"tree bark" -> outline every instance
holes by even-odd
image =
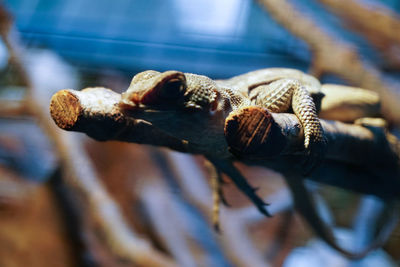
[[[396,138],[387,133],[384,128],[373,126],[365,126],[332,121],[320,120],[326,136],[327,144],[324,161],[307,177],[313,180],[366,194],[371,194],[384,198],[398,198],[400,194],[399,144]],[[120,95],[106,88],[89,88],[81,91],[69,90],[61,90],[52,97],[50,108],[51,115],[57,125],[64,130],[83,132],[99,141],[114,140],[167,147],[177,151],[195,154],[204,153],[194,145],[170,136],[143,120],[137,120],[121,113],[118,107]],[[310,156],[303,150],[303,128],[295,115],[284,113],[271,113],[266,110],[255,109],[250,107],[234,111],[227,117],[225,128],[225,135],[227,139],[227,147],[236,155],[236,159],[250,165],[262,165],[286,174],[301,170],[301,164]],[[254,125],[265,127],[261,137],[254,135],[250,141],[246,134],[239,134],[229,123],[247,123],[246,116],[252,118]],[[253,149],[248,154],[241,146],[247,142]],[[211,156],[214,151],[208,151],[206,155]]]

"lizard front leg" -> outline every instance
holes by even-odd
[[[220,203],[222,202],[225,206],[229,206],[229,205],[225,199],[224,194],[223,196],[222,186],[224,182],[222,179],[221,173],[210,161],[206,160],[205,162],[205,166],[210,176],[211,182],[213,202],[212,217],[212,222],[214,229],[218,232],[220,232],[220,221],[219,217],[220,209]]]
[[[226,174],[232,181],[237,187],[240,190],[248,197],[262,214],[268,217],[272,217],[266,208],[268,204],[264,202],[262,198],[256,195],[257,188],[253,188],[247,181],[246,179],[234,165],[232,161],[228,159],[221,159],[206,157],[214,166],[218,172]]]
[[[295,115],[299,118],[304,130],[304,146],[308,154],[308,158],[304,165],[304,172],[308,173],[322,160],[325,147],[325,140],[323,130],[317,115],[315,104],[307,89],[297,79],[280,79],[278,80],[266,85],[261,85],[253,89],[249,92],[249,96],[252,103],[266,108],[272,112],[285,112],[289,111],[291,107]]]

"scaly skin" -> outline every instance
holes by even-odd
[[[314,100],[319,108],[322,96],[320,83],[313,77],[296,70],[288,69],[265,69],[237,76],[223,81],[214,81],[204,76],[174,71],[161,73],[154,71],[147,71],[136,75],[127,91],[122,95],[120,107],[123,112],[136,118],[149,121],[156,127],[174,137],[185,140],[199,151],[203,148],[204,154],[216,168],[213,172],[214,224],[218,228],[218,203],[223,198],[220,185],[219,173],[222,172],[228,175],[239,189],[255,204],[259,211],[269,217],[266,205],[232,163],[232,156],[227,149],[224,133],[224,126],[225,120],[230,112],[244,107],[253,106],[266,108],[273,112],[293,112],[299,119],[303,126],[304,132],[304,147],[308,154],[308,160],[304,168],[307,172],[317,165],[323,156],[325,147],[324,134],[317,115],[317,110]],[[296,200],[296,206],[320,237],[337,250],[350,257],[360,256],[365,254],[369,249],[360,254],[350,254],[337,246],[331,233],[319,218],[300,177],[295,176],[286,179]],[[341,97],[333,94],[334,98]],[[354,100],[350,97],[350,103]]]
[[[206,135],[222,141],[222,136],[217,136],[220,128],[228,114],[233,110],[247,106],[254,105],[264,107],[273,112],[286,112],[293,110],[294,114],[298,117],[304,128],[304,147],[315,160],[311,161],[305,168],[308,172],[315,166],[322,156],[324,144],[323,131],[318,119],[315,104],[309,92],[319,93],[320,85],[316,79],[297,70],[285,69],[266,69],[238,76],[229,80],[216,82],[204,76],[174,71],[160,73],[153,71],[148,71],[137,74],[133,79],[131,85],[122,97],[121,107],[126,110],[147,111],[151,110],[164,111],[157,120],[154,113],[149,116],[144,115],[143,119],[147,119],[160,128],[173,136],[187,140],[199,146],[205,146],[210,143]],[[172,127],[170,120],[166,124],[165,115],[172,110],[174,114],[174,121],[188,127]],[[216,127],[215,131],[206,131],[199,129],[199,125],[207,128]],[[189,127],[188,122],[193,122],[193,127]],[[196,111],[203,115],[197,116]],[[190,116],[196,119],[190,120]]]
[[[269,212],[265,208],[265,203],[255,194],[255,190],[248,184],[246,180],[234,167],[230,162],[232,156],[227,149],[223,128],[226,118],[231,111],[253,105],[266,108],[273,112],[286,112],[292,110],[298,117],[304,128],[304,146],[309,155],[304,168],[307,173],[318,164],[322,158],[325,145],[322,128],[317,117],[316,108],[309,92],[319,95],[320,84],[316,79],[297,70],[285,69],[266,69],[238,76],[228,80],[216,82],[204,76],[174,71],[169,71],[162,73],[154,71],[146,71],[136,75],[127,91],[122,95],[120,107],[126,114],[149,121],[156,127],[175,137],[186,141],[190,144],[206,151],[204,155],[221,171],[229,175],[242,192],[248,196],[262,213],[269,217]],[[208,155],[209,151],[213,151],[213,155]],[[219,183],[214,187],[219,189]]]
[[[294,113],[298,117],[304,128],[304,146],[307,150],[311,143],[315,144],[324,142],[323,131],[318,118],[315,105],[312,98],[306,88],[297,80],[287,78],[275,81],[267,85],[261,85],[251,90],[249,96],[253,105],[265,107],[272,112],[287,112],[291,107]]]
[[[227,87],[247,95],[251,99],[251,104],[264,107],[273,112],[289,112],[292,110],[299,119],[303,126],[304,130],[304,146],[313,160],[308,160],[308,166],[304,166],[305,172],[309,172],[318,163],[323,153],[325,141],[324,140],[323,131],[317,116],[317,110],[319,110],[321,105],[321,100],[324,94],[321,91],[321,85],[317,79],[300,71],[294,69],[280,68],[271,68],[269,69],[263,69],[254,71],[237,76],[227,80],[220,80],[216,83],[223,87]]]

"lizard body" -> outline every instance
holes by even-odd
[[[240,190],[248,196],[263,215],[270,216],[262,199],[255,194],[255,190],[232,164],[233,158],[227,147],[224,132],[224,126],[225,120],[232,111],[251,106],[266,108],[273,112],[293,112],[299,119],[303,126],[304,132],[304,149],[311,160],[307,160],[307,166],[303,167],[308,172],[322,160],[325,144],[323,131],[317,116],[317,109],[320,105],[323,94],[318,80],[313,77],[296,70],[279,68],[260,70],[237,76],[227,80],[214,81],[205,76],[175,71],[169,71],[162,73],[154,71],[146,71],[138,74],[134,77],[128,90],[121,96],[120,109],[128,115],[151,122],[154,126],[174,137],[182,140],[186,140],[188,145],[196,146],[200,152],[204,149],[204,154],[216,168],[217,173],[222,172],[228,175]],[[351,257],[352,255],[337,246],[331,233],[322,222],[314,220],[318,217],[315,208],[310,201],[301,201],[295,205],[309,222],[319,236],[334,248]],[[301,179],[286,179],[296,200],[310,199]],[[214,174],[213,186],[214,190],[214,198],[217,202],[222,198],[218,175]],[[218,214],[218,207],[214,206],[214,214]],[[218,221],[214,221],[214,225],[218,228]]]
[[[121,97],[120,108],[129,115],[149,121],[156,127],[174,137],[187,141],[188,145],[196,146],[198,151],[205,151],[204,155],[221,171],[227,174],[243,193],[255,204],[259,211],[265,215],[270,216],[262,199],[258,197],[253,189],[231,163],[233,155],[227,149],[224,131],[225,120],[231,112],[245,107],[252,106],[266,108],[273,112],[286,112],[293,111],[303,125],[304,131],[304,148],[311,160],[307,160],[304,169],[308,172],[319,163],[323,156],[323,150],[325,145],[322,128],[317,117],[317,111],[309,92],[319,94],[320,84],[316,79],[297,70],[285,69],[267,69],[242,75],[223,81],[214,81],[205,76],[175,71],[169,71],[162,73],[150,70],[135,75],[128,90]],[[219,181],[214,181],[216,190],[220,191]],[[208,155],[212,150],[213,154]]]
[[[273,112],[294,112],[304,126],[304,147],[310,153],[322,154],[322,148],[324,144],[323,131],[317,116],[316,107],[309,91],[319,92],[320,84],[316,79],[297,70],[285,69],[267,69],[246,74],[224,81],[214,81],[205,76],[175,71],[169,71],[162,73],[154,71],[146,71],[136,75],[127,91],[122,96],[121,107],[125,110],[143,111],[143,119],[148,120],[161,129],[174,136],[199,146],[208,146],[210,137],[223,143],[224,138],[221,130],[225,119],[231,111],[247,106],[254,105],[264,107]],[[219,151],[218,146],[214,147],[218,153],[227,155],[226,151]],[[316,163],[312,162],[308,169],[312,168]],[[163,111],[157,116],[154,111]],[[263,81],[262,73],[265,73]],[[206,133],[201,129],[207,129]],[[288,78],[292,76],[296,79]]]

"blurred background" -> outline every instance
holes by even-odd
[[[239,166],[251,184],[260,187],[259,194],[266,199],[275,215],[269,219],[262,217],[229,181],[223,188],[230,207],[221,207],[222,234],[215,233],[210,225],[212,201],[207,171],[200,156],[195,157],[152,147],[114,142],[98,142],[80,134],[58,130],[47,113],[51,95],[64,88],[80,89],[91,86],[103,86],[119,92],[125,91],[133,75],[144,70],[177,70],[205,75],[217,79],[227,78],[253,70],[272,67],[296,68],[315,75],[324,83],[346,84],[376,91],[383,99],[383,115],[388,121],[394,134],[398,134],[400,97],[400,2],[395,0],[308,0],[294,1],[206,0],[198,1],[176,0],[97,0],[6,0],[1,2],[0,23],[0,193],[0,266],[179,266],[371,266],[398,266],[400,261],[400,228],[396,228],[384,247],[375,251],[361,261],[349,261],[320,241],[294,211],[290,196],[280,174],[263,168]],[[367,245],[384,221],[389,219],[385,205],[375,197],[363,196],[337,188],[310,183],[322,215],[335,231],[344,246],[354,249]]]

